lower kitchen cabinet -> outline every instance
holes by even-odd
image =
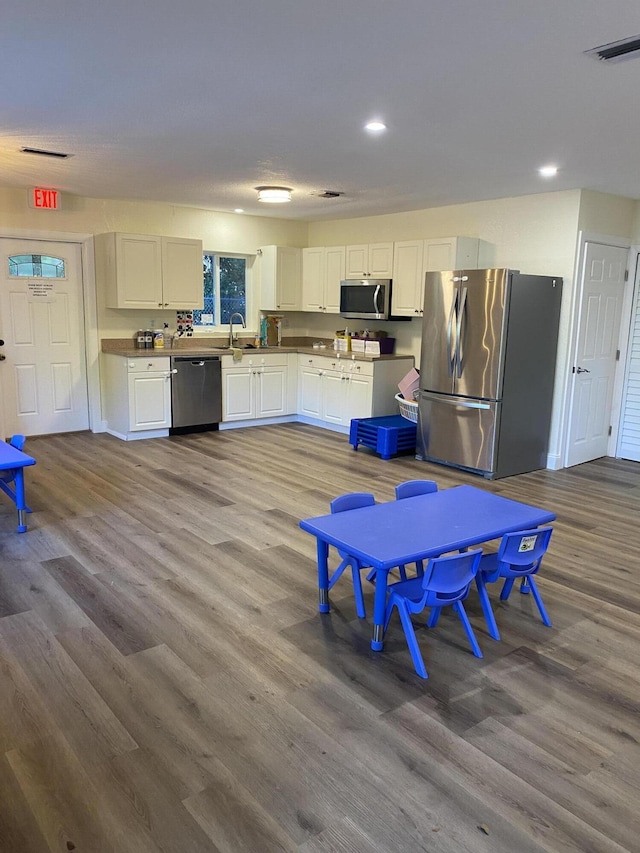
[[[284,354],[244,355],[241,361],[234,361],[232,356],[223,356],[222,363],[223,409],[223,423],[229,422],[283,417],[295,413],[295,368],[292,372],[289,367],[290,361],[295,360],[295,354],[291,355]]]
[[[371,362],[353,360],[345,358],[298,355],[298,414],[300,420],[311,422],[339,431],[348,432],[351,419],[396,414],[398,407],[394,397],[398,390],[397,383],[413,365],[413,358],[386,360]]]
[[[171,424],[171,377],[169,357],[127,358],[118,355],[103,353],[102,360],[104,379],[104,396],[107,431],[121,438],[132,439],[163,435],[167,435]]]

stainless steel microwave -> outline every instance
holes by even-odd
[[[346,318],[384,320],[390,319],[391,309],[391,279],[351,279],[341,281],[340,290],[340,314]]]

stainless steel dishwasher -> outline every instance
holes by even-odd
[[[183,432],[193,428],[201,428],[216,429],[222,415],[221,361],[219,356],[194,357],[190,356],[171,356],[171,364],[172,432],[177,431]]]

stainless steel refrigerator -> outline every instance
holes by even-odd
[[[491,479],[546,468],[562,289],[562,278],[530,275],[507,269],[488,269],[426,273],[421,355],[417,458],[471,470]]]

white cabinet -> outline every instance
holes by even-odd
[[[222,356],[223,413],[223,422],[241,421],[285,416],[295,412],[295,384],[289,368],[289,363],[294,356],[284,354],[244,355],[241,361],[235,362],[231,356]]]
[[[385,279],[392,278],[393,270],[393,255],[394,245],[391,241],[383,243],[352,245],[346,247],[346,265],[345,278],[349,279],[367,277]]]
[[[118,233],[113,232],[95,236],[96,270],[98,285],[106,293],[106,304],[108,308],[162,309],[184,310],[203,307],[203,278],[202,241],[192,239]]]
[[[340,283],[346,276],[345,262],[346,252],[344,245],[336,247],[313,247],[302,250],[302,310],[331,313],[339,313],[340,303]]]
[[[348,432],[351,419],[394,414],[399,412],[394,397],[397,392],[397,383],[413,365],[413,358],[386,360],[372,362],[327,356],[298,355],[298,413],[301,420],[317,423],[342,432]]]
[[[171,425],[171,377],[169,357],[142,357],[129,359],[113,354],[103,354],[104,398],[107,430],[121,438],[127,439],[144,437],[148,434],[166,434]]]
[[[260,271],[261,275],[261,291],[260,308],[265,311],[300,310],[302,302],[301,291],[302,263],[302,250],[297,248],[274,246],[265,246],[260,249],[261,257]]]
[[[397,316],[421,317],[423,312],[425,272],[431,271],[478,268],[479,242],[478,238],[454,237],[396,242],[394,246],[394,260],[392,298],[392,315]]]

